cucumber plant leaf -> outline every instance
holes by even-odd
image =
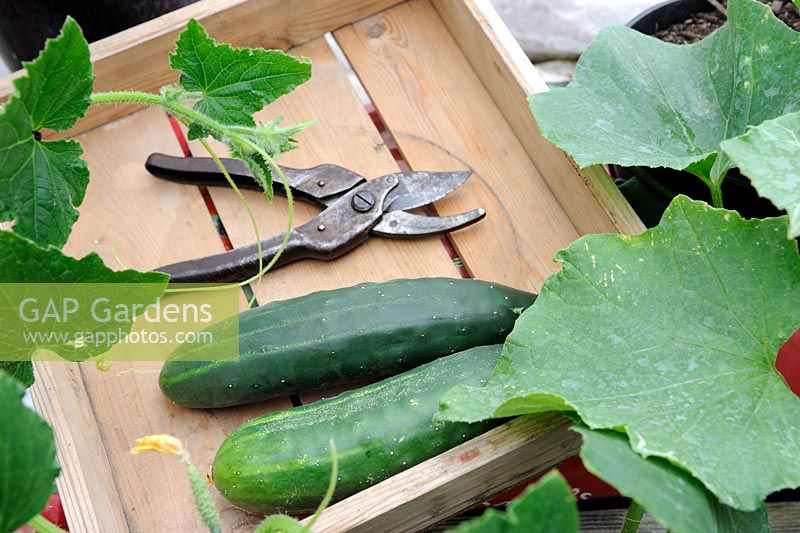
[[[11,533],[28,521],[44,507],[53,491],[54,481],[60,471],[55,456],[55,444],[52,430],[45,421],[34,412],[23,405],[24,387],[11,376],[0,370],[0,405],[2,409],[0,428],[0,469],[3,481],[0,485],[0,533]]]
[[[528,488],[510,503],[506,512],[488,508],[481,517],[462,524],[452,531],[456,533],[578,533],[578,515],[575,497],[566,481],[558,471],[553,470],[536,483]]]
[[[730,0],[726,25],[696,44],[681,46],[665,43],[629,28],[614,26],[603,29],[578,62],[572,83],[568,87],[530,96],[530,105],[544,137],[568,153],[581,167],[599,163],[612,163],[629,166],[667,167],[691,172],[718,183],[732,165],[726,156],[720,154],[720,142],[745,132],[747,127],[800,109],[800,35],[774,16],[770,7],[755,0]]]
[[[37,140],[32,133],[30,118],[21,100],[15,96],[8,103],[0,116],[0,215],[4,221],[15,220],[14,231],[42,246],[53,245],[59,248],[65,244],[74,223],[78,217],[77,207],[82,203],[90,172],[82,158],[82,148],[76,141],[70,140],[45,141]]]
[[[507,340],[498,365],[485,388],[458,388],[447,393],[442,401],[441,418],[466,421],[554,410],[574,411],[592,429],[618,429],[626,432],[635,451],[641,455],[663,457],[689,471],[725,504],[745,511],[755,510],[770,492],[800,485],[800,403],[774,365],[779,349],[800,324],[800,259],[795,241],[785,240],[787,217],[746,221],[737,214],[680,196],[671,203],[658,226],[638,236],[596,235],[582,237],[556,255],[563,268],[546,281],[535,304],[521,315]]]
[[[25,388],[29,388],[35,382],[32,365],[31,361],[0,361],[0,372],[4,371],[21,383]]]
[[[665,528],[676,533],[688,533],[701,531],[707,533],[747,532],[751,533],[769,533],[766,507],[763,503],[753,512],[743,512],[724,505],[697,480],[685,471],[660,458],[644,458],[632,450],[625,435],[612,430],[591,430],[582,423],[572,428],[583,436],[583,442],[580,454],[586,468],[641,505]]]
[[[279,97],[289,92],[310,78],[311,62],[307,59],[297,59],[278,50],[235,48],[227,44],[217,44],[196,20],[190,20],[186,29],[182,32],[170,57],[171,68],[180,71],[180,84],[187,91],[199,92],[199,99],[194,105],[195,109],[223,124],[243,126],[256,126],[252,115]],[[191,124],[189,131],[190,138],[198,138],[207,135],[200,124]]]
[[[229,146],[233,156],[243,160],[271,199],[273,194],[271,165],[253,145],[264,151],[272,158],[277,158],[284,151],[291,149],[295,142],[293,136],[311,123],[303,123],[287,128],[278,127],[279,119],[258,126],[251,115],[309,79],[311,74],[311,62],[308,58],[298,59],[279,50],[266,50],[259,48],[235,48],[227,44],[217,44],[196,20],[190,20],[186,29],[182,32],[170,57],[171,68],[180,71],[180,83],[187,95],[197,94],[198,98],[192,108],[224,125],[237,134],[239,142],[228,136],[206,129],[197,122],[190,123],[188,134],[190,139],[212,135]],[[242,144],[242,136],[250,144]]]
[[[49,129],[62,132],[72,127],[78,119],[84,116],[89,106],[94,79],[88,45],[80,27],[74,19],[67,17],[59,36],[46,42],[45,47],[35,61],[22,63],[28,74],[15,80],[14,85],[30,117],[32,130]]]
[[[7,231],[0,231],[0,283],[17,284],[57,283],[70,284],[138,284],[142,287],[132,295],[129,290],[114,292],[115,303],[130,305],[136,303],[147,305],[153,303],[165,290],[168,280],[167,274],[152,272],[141,273],[133,270],[113,271],[105,266],[98,254],[92,253],[80,259],[70,258],[54,247],[45,249],[18,235]],[[12,324],[21,324],[18,317],[20,301],[10,296],[11,289],[6,289],[0,303],[0,314],[6,327],[0,333],[0,344],[4,349],[0,359],[7,361],[27,361],[37,349],[44,347],[71,361],[80,361],[105,352],[109,347],[91,345],[80,346],[71,342],[73,337],[61,339],[49,337],[31,341],[25,341],[25,334]],[[131,321],[109,321],[103,324],[95,320],[89,320],[94,331],[117,331],[131,325]],[[84,323],[79,320],[80,315],[61,329],[73,333],[80,330]]]
[[[800,237],[800,112],[795,112],[763,123],[740,136],[723,142],[722,146],[725,152],[748,178],[761,196],[770,200],[776,207],[786,210],[789,217],[788,238]]]
[[[87,111],[93,80],[88,45],[75,21],[68,18],[59,36],[49,40],[38,58],[32,62],[24,63],[28,74],[14,81],[16,92],[0,111],[0,221],[15,221],[14,231],[41,245],[63,246],[78,215],[77,207],[82,203],[89,176],[88,168],[81,158],[82,150],[78,143],[70,140],[42,141],[37,131],[44,128],[59,130],[69,129]]]

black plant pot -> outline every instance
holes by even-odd
[[[192,3],[197,0],[1,0],[0,5],[0,58],[13,69],[21,67],[20,61],[30,60],[36,57],[46,38],[57,35],[67,15],[71,15],[81,26],[88,41],[93,42],[176,9]]]
[[[711,201],[709,188],[698,178],[686,172],[662,168],[627,168],[611,164],[611,174],[623,194],[648,228],[657,225],[664,211],[673,198],[679,194],[683,194],[698,200]],[[670,0],[646,10],[629,22],[628,26],[642,33],[650,35],[701,12],[709,12],[715,9],[707,0]],[[722,188],[725,207],[734,209],[747,218],[775,216],[782,213],[767,200],[760,197],[747,178],[740,174],[737,169],[732,169],[724,181]]]
[[[715,8],[706,0],[669,0],[646,10],[627,23],[628,26],[640,32],[648,35],[652,35],[663,29],[681,21],[685,20],[695,14],[703,12],[712,12]]]

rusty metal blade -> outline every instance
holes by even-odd
[[[390,192],[384,203],[384,212],[391,212],[410,209],[423,206],[439,200],[462,184],[472,173],[471,171],[443,172],[412,171],[396,173],[400,184]]]
[[[412,238],[421,236],[438,234],[458,230],[470,225],[484,218],[486,214],[485,209],[479,208],[474,210],[456,215],[440,217],[415,215],[404,211],[394,211],[384,214],[379,223],[370,230],[371,234],[395,238]]]

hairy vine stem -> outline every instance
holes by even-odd
[[[262,245],[257,222],[250,206],[246,199],[238,187],[232,179],[228,171],[223,164],[219,157],[209,144],[206,139],[200,139],[200,143],[212,158],[224,176],[236,195],[239,201],[243,206],[254,229],[258,258],[258,272],[262,273],[263,263]],[[251,299],[247,303],[251,307],[256,297],[256,291],[252,291]]]

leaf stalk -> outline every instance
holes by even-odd
[[[643,507],[634,501],[633,500],[626,516],[622,527],[619,533],[636,533],[638,530],[641,523],[645,511]]]
[[[709,184],[711,194],[713,207],[718,208],[723,208],[723,200],[722,196],[721,183],[717,183],[712,180]]]

